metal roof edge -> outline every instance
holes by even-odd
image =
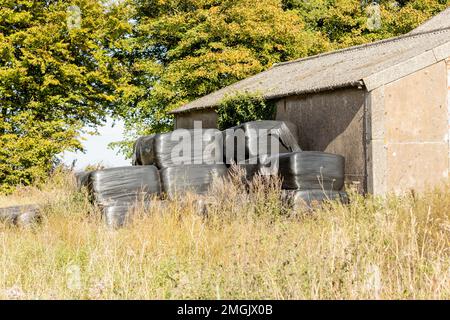
[[[444,60],[450,56],[450,40],[444,44],[426,51],[419,55],[413,57],[379,72],[366,77],[362,79],[368,91],[371,91],[381,86],[400,79],[411,74],[427,67],[440,61]]]

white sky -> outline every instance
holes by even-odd
[[[108,144],[111,142],[121,141],[123,138],[124,127],[122,122],[115,122],[113,127],[113,121],[109,118],[105,126],[98,128],[99,134],[97,135],[84,135],[83,137],[87,139],[82,143],[86,151],[85,153],[79,152],[75,153],[71,152],[65,152],[62,156],[63,162],[68,165],[72,164],[73,160],[76,160],[75,170],[83,170],[87,165],[101,164],[106,167],[110,167],[127,166],[131,165],[131,159],[126,160],[122,154],[117,155],[117,150],[108,149]]]

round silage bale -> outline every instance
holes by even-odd
[[[40,212],[40,206],[32,204],[30,205],[25,205],[13,206],[2,208],[0,208],[0,222],[10,225],[15,225],[21,227],[25,227],[33,225],[39,222],[41,217]]]
[[[83,172],[79,172],[75,173],[75,178],[77,186],[77,189],[80,190],[84,187],[89,188],[90,184],[90,176],[92,172],[93,171],[81,171]]]
[[[17,216],[16,224],[20,227],[30,227],[37,224],[41,221],[41,216],[39,211],[28,211],[21,214]]]
[[[117,205],[113,206],[107,206],[103,208],[103,215],[106,225],[113,228],[117,228],[122,227],[130,223],[132,218],[131,219],[132,214],[130,212],[133,210],[131,206],[127,205]]]
[[[155,138],[155,134],[151,134],[153,135],[143,136],[138,138],[135,142],[133,148],[132,165],[136,166],[137,165],[155,165],[156,161],[154,149]]]
[[[130,166],[128,167],[122,167],[105,169],[96,171],[91,174],[91,192],[96,203],[102,206],[110,206],[119,205],[122,203],[133,203],[143,201],[148,201],[158,196],[161,192],[161,184],[158,169],[154,166]]]
[[[205,194],[208,190],[215,178],[225,177],[228,172],[226,165],[222,164],[218,164],[216,165],[194,165],[180,166],[165,168],[160,172],[161,176],[163,191],[169,198],[173,198],[177,195],[183,194],[187,192],[191,192],[199,194]]]
[[[135,142],[133,156],[133,165],[154,165],[161,169],[180,165],[205,164],[212,164],[221,163],[223,159],[223,146],[222,135],[220,131],[216,129],[178,129],[170,132],[151,135],[138,138]]]
[[[103,218],[107,226],[114,228],[118,228],[126,226],[131,224],[140,214],[159,213],[163,213],[167,209],[168,205],[167,201],[163,200],[153,200],[153,201],[133,203],[119,203],[115,205],[106,206],[102,208]]]
[[[263,165],[265,170],[261,171],[267,174],[278,174],[282,179],[282,188],[293,190],[311,190],[311,189],[340,191],[344,185],[345,158],[339,155],[329,153],[313,151],[302,151],[297,152],[281,154],[268,158]]]
[[[8,225],[15,225],[19,212],[18,214],[17,210],[14,210],[14,207],[9,207],[7,208],[0,208],[0,222],[5,224]]]

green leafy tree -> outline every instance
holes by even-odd
[[[272,102],[265,101],[261,95],[256,93],[238,93],[238,94],[226,97],[221,101],[217,109],[218,117],[218,126],[220,130],[223,130],[246,122],[258,120],[270,120],[275,118],[275,104]]]
[[[117,6],[104,6],[101,1],[89,0],[63,1],[0,0],[0,191],[5,191],[12,185],[19,183],[28,184],[46,175],[55,161],[55,156],[62,151],[82,148],[77,139],[82,126],[94,127],[102,123],[107,115],[119,115],[121,110],[119,97],[127,91],[129,79],[127,66],[122,62],[129,45],[123,39],[131,30],[124,8]]]
[[[72,125],[67,125],[64,121],[60,120],[43,121],[37,120],[31,111],[24,111],[10,117],[6,120],[0,116],[0,131],[4,133],[0,135],[0,192],[7,192],[12,191],[15,185],[27,185],[47,176],[48,172],[52,170],[57,163],[55,155],[69,149],[77,149],[81,148],[79,141],[77,140],[79,127]]]
[[[275,63],[313,54],[326,50],[326,43],[319,32],[305,30],[302,18],[296,13],[283,10],[281,0],[135,0],[135,37],[130,39],[134,47],[132,61],[134,90],[130,90],[125,98],[129,111],[125,118],[129,130],[144,133],[167,130],[172,127],[172,120],[167,112],[181,105],[268,68]]]
[[[317,31],[326,36],[331,48],[341,48],[405,34],[425,21],[449,6],[450,2],[446,0],[401,0],[397,1],[391,0],[283,0],[285,9],[294,11],[305,20],[307,29]]]

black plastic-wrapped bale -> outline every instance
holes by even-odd
[[[223,177],[227,175],[228,168],[223,164],[216,165],[192,165],[173,167],[165,168],[160,171],[163,190],[169,197],[173,197],[178,194],[182,194],[187,192],[191,192],[199,194],[203,194],[207,192],[215,177]]]
[[[285,205],[294,210],[301,209],[305,208],[310,209],[317,205],[320,205],[325,202],[332,201],[339,201],[344,204],[348,204],[348,198],[346,192],[342,191],[311,190],[282,190],[282,200]]]
[[[161,185],[158,171],[155,166],[132,166],[128,167],[119,167],[96,171],[91,174],[91,188],[94,199],[99,205],[106,206],[114,205],[120,203],[132,203],[140,201],[147,201],[160,194],[161,190]]]
[[[92,172],[92,171],[85,172],[83,171],[84,172],[79,172],[75,173],[75,178],[77,186],[77,189],[80,190],[84,187],[89,188],[90,180],[90,176]]]
[[[103,207],[103,217],[107,226],[111,227],[116,228],[122,227],[131,222],[132,216],[131,212],[133,209],[131,206],[124,204],[123,205],[109,206]]]
[[[37,224],[41,222],[41,214],[39,209],[34,209],[36,210],[29,210],[18,215],[16,222],[16,225],[20,227],[29,227]]]
[[[10,225],[12,225],[16,223],[17,218],[19,214],[16,209],[13,209],[16,207],[8,207],[6,208],[0,208],[0,222]]]
[[[265,165],[268,161],[269,157],[268,155],[260,155],[260,156],[242,161],[235,165],[244,171],[245,182],[247,182],[252,181],[255,176],[261,173],[262,173],[262,169],[265,169]],[[229,170],[232,170],[232,167],[230,167]]]
[[[144,136],[138,138],[135,142],[133,146],[132,164],[133,166],[140,165],[154,165],[156,161],[155,156],[154,149],[154,144],[155,134],[152,135]]]
[[[256,158],[262,155],[301,151],[301,149],[298,144],[297,127],[292,123],[283,121],[267,120],[255,121],[244,123],[240,125],[223,131],[224,139],[224,150],[225,162],[228,164],[235,163],[240,164],[251,158]]]
[[[156,165],[159,169],[181,165],[200,164],[210,164],[221,163],[223,159],[223,138],[221,132],[216,129],[178,129],[168,133],[158,134],[139,138],[135,143],[133,155],[133,165],[148,165],[152,164]]]
[[[311,151],[297,152],[282,154],[268,158],[265,164],[265,173],[277,174],[282,177],[282,189],[307,190],[313,189],[326,190],[341,190],[344,185],[344,170],[345,160],[343,156],[323,152]]]
[[[238,165],[243,171],[244,176],[247,182],[253,180],[254,176],[257,175],[260,169],[260,164],[258,163],[254,164],[246,162]]]
[[[106,225],[110,227],[117,228],[125,226],[131,223],[138,213],[146,213],[150,211],[157,212],[161,212],[167,207],[168,203],[165,201],[157,200],[157,201],[134,203],[119,203],[116,205],[103,207],[103,218]]]
[[[40,207],[37,205],[22,205],[18,206],[13,206],[2,208],[0,208],[0,222],[11,225],[23,226],[27,226],[39,221],[40,219]]]

